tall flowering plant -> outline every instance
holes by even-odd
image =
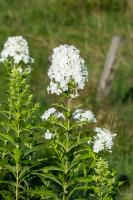
[[[30,91],[27,81],[29,75],[31,71],[30,65],[33,61],[29,54],[28,42],[21,36],[17,36],[8,38],[0,55],[0,61],[4,66],[6,70],[8,79],[8,87],[5,101],[1,107],[0,114],[1,119],[0,122],[0,200],[36,200],[40,199],[68,200],[78,199],[105,200],[113,200],[112,196],[114,189],[115,182],[114,173],[109,170],[108,165],[102,155],[103,151],[111,151],[116,134],[111,133],[108,129],[102,128],[96,126],[97,121],[95,116],[90,110],[86,110],[76,103],[76,99],[79,95],[80,90],[83,90],[88,79],[88,73],[84,61],[80,56],[79,52],[74,46],[62,45],[54,49],[52,57],[52,63],[48,71],[48,75],[50,79],[50,83],[47,89],[49,94],[54,94],[60,97],[59,103],[55,103],[41,115],[43,128],[36,124],[36,120],[38,104],[32,104],[33,97]],[[34,135],[41,128],[45,129],[43,138],[47,144],[44,148],[42,145],[43,141]],[[43,158],[40,152],[36,154],[36,150],[41,151],[43,147],[49,155]]]
[[[84,89],[86,81],[88,80],[88,73],[84,61],[80,56],[79,51],[73,46],[65,45],[61,45],[53,50],[52,63],[48,71],[48,75],[50,79],[50,84],[48,87],[48,93],[58,95],[60,98],[59,103],[55,103],[52,107],[45,111],[41,117],[44,125],[45,131],[43,136],[47,143],[50,151],[46,164],[42,169],[37,172],[45,187],[39,187],[33,191],[34,195],[40,195],[42,199],[58,199],[62,200],[79,199],[99,199],[103,200],[112,199],[111,194],[112,196],[114,180],[111,183],[111,189],[102,193],[103,187],[101,187],[99,183],[104,186],[105,183],[107,188],[109,183],[108,181],[104,182],[98,179],[98,170],[101,154],[104,151],[111,151],[114,139],[116,135],[111,133],[108,129],[96,127],[97,121],[93,113],[89,110],[84,110],[81,106],[76,104],[75,100],[79,95],[80,90]],[[108,169],[105,165],[104,169],[107,171]],[[112,175],[111,179],[113,179],[114,177]]]
[[[29,54],[28,44],[26,40],[22,36],[18,36],[14,37],[9,37],[5,43],[1,55],[0,61],[4,66],[6,70],[8,79],[8,88],[6,92],[7,93],[7,97],[3,103],[6,104],[6,109],[2,109],[2,105],[0,113],[1,114],[0,129],[0,190],[0,199],[12,200],[25,199],[29,199],[27,191],[29,187],[30,179],[30,175],[35,165],[34,160],[34,154],[36,147],[36,140],[34,137],[34,133],[37,128],[35,122],[36,114],[35,114],[38,108],[38,104],[33,105],[32,100],[33,96],[30,92],[28,83],[27,82],[28,77],[31,71],[30,65],[33,61]]]

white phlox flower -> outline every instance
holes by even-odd
[[[51,85],[47,87],[47,89],[48,93],[60,95],[62,92],[62,90],[58,88],[58,87],[57,83],[55,83],[51,81],[50,84]]]
[[[45,121],[46,121],[52,116],[56,117],[58,119],[62,118],[65,119],[65,117],[63,113],[59,112],[54,108],[49,108],[48,110],[44,112],[44,113],[41,117],[42,120]]]
[[[48,130],[47,130],[44,135],[44,138],[48,140],[50,140],[53,136],[53,134]]]
[[[78,121],[81,122],[96,122],[96,119],[93,113],[89,110],[84,111],[83,109],[76,109],[73,114],[73,119]]]
[[[73,46],[65,45],[60,45],[60,46],[54,49],[53,48],[52,63],[48,71],[48,76],[50,79],[50,84],[48,87],[48,93],[55,94],[59,95],[65,92],[69,92],[72,97],[77,97],[78,95],[78,90],[82,90],[85,86],[85,83],[88,79],[88,74],[87,69],[84,63],[84,60],[80,57],[79,52],[80,51]]]
[[[1,52],[0,57],[0,61],[3,62],[4,62],[11,58],[15,64],[20,64],[18,63],[23,62],[25,64],[32,63],[33,61],[33,60],[29,55],[29,49],[27,41],[21,36],[14,36],[12,37],[8,37],[7,41],[5,42],[3,50]]]
[[[44,113],[41,117],[42,120],[45,121],[43,120],[48,120],[49,117],[56,112],[56,109],[54,108],[49,108],[48,110],[44,112]]]
[[[111,133],[110,130],[104,128],[100,128],[98,126],[95,130],[95,131],[97,134],[98,135],[94,136],[94,141],[93,150],[96,154],[97,153],[103,150],[106,150],[111,152],[111,150],[113,145],[113,141],[116,136],[116,134],[115,133]]]

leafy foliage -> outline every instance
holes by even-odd
[[[49,129],[52,134],[52,138],[48,141],[48,147],[51,152],[49,155],[49,161],[45,167],[35,173],[40,177],[45,186],[40,191],[40,187],[35,193],[42,194],[45,190],[50,192],[49,195],[51,194],[52,199],[53,193],[57,195],[55,199],[71,200],[72,199],[96,199],[99,194],[99,185],[97,185],[96,172],[94,169],[97,165],[97,158],[99,161],[99,156],[94,153],[91,145],[88,144],[88,141],[91,141],[91,131],[93,134],[93,123],[83,122],[75,122],[72,114],[77,106],[72,98],[68,94],[68,97],[64,96],[63,103],[58,104],[54,104],[59,111],[65,116],[65,119],[59,119],[51,115],[48,119],[44,121],[44,125],[45,129]],[[108,179],[111,172],[105,167],[103,162],[99,168],[102,167],[101,170],[103,170],[103,165],[107,176],[105,175],[107,183],[104,183],[104,179],[101,179],[101,184],[108,184],[106,187],[110,186],[112,188],[114,187],[112,182]],[[106,190],[104,189],[105,195],[109,195],[112,193],[111,189]],[[103,194],[101,200],[104,197]],[[103,190],[103,188],[100,189]]]
[[[5,106],[3,106],[0,112],[1,116],[0,127],[0,142],[1,146],[0,151],[0,173],[1,177],[0,182],[0,189],[1,187],[0,198],[3,200],[24,200],[53,199],[57,200],[90,199],[98,199],[96,198],[112,200],[112,195],[114,188],[114,174],[109,171],[105,161],[100,158],[98,154],[94,153],[93,147],[94,129],[94,124],[96,121],[93,114],[93,120],[89,118],[92,113],[83,111],[80,120],[77,120],[77,114],[74,119],[74,111],[81,106],[76,104],[74,97],[68,92],[63,92],[60,104],[53,104],[57,108],[51,111],[42,117],[43,122],[41,126],[37,121],[38,104],[33,105],[33,97],[30,91],[30,87],[27,82],[28,77],[30,72],[29,67],[22,63],[15,64],[11,57],[5,58],[9,60],[4,60],[4,65],[7,72],[8,81],[7,98],[5,101]],[[40,151],[43,145],[40,141],[43,137],[47,140],[47,145],[44,149],[49,152],[48,156],[43,157],[43,154],[38,155],[38,150]],[[44,135],[41,135],[41,138],[36,137],[36,133],[42,134],[41,130],[47,130]],[[70,80],[68,87],[71,87],[74,80]],[[8,49],[12,56],[12,46]],[[15,51],[15,58],[17,58],[18,51]],[[76,85],[73,85],[73,89],[77,90]],[[105,175],[101,178],[104,169]],[[19,43],[15,45],[17,50]],[[99,145],[103,145],[102,140]]]
[[[5,101],[7,109],[5,110],[1,110],[1,117],[0,128],[1,126],[0,135],[0,140],[1,146],[0,151],[1,161],[0,163],[1,169],[0,173],[2,178],[0,181],[1,189],[4,192],[1,192],[1,199],[22,199],[29,198],[26,193],[26,191],[29,187],[28,179],[29,179],[32,172],[36,164],[34,164],[34,159],[35,155],[34,154],[36,150],[37,142],[34,136],[37,129],[36,123],[35,122],[36,114],[35,114],[38,108],[38,104],[33,105],[32,100],[33,98],[29,90],[29,86],[27,83],[27,78],[29,73],[26,68],[21,74],[18,67],[13,65],[9,63],[9,65],[6,65],[7,70],[9,79],[9,88],[7,92],[8,96],[7,102]]]
[[[115,173],[110,171],[109,171],[108,167],[108,163],[103,159],[101,158],[97,161],[95,169],[96,174],[94,175],[94,179],[96,183],[96,187],[95,188],[97,199],[102,200],[113,200],[112,195],[115,191],[114,190],[115,180],[114,176],[115,178]]]

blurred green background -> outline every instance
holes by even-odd
[[[133,87],[133,0],[0,0],[0,49],[2,49],[5,41],[9,36],[18,35],[22,35],[28,40],[32,56],[35,60],[35,64],[33,66],[33,70],[30,81],[35,100],[39,102],[41,106],[40,113],[49,106],[51,102],[59,100],[55,97],[49,97],[46,90],[48,83],[47,70],[50,64],[50,57],[52,53],[52,49],[60,44],[71,44],[80,49],[82,57],[85,59],[89,74],[89,79],[85,91],[81,93],[80,100],[84,106],[93,110],[96,115],[100,125],[109,128],[118,134],[112,154],[106,156],[111,166],[116,169],[118,175],[125,175],[129,178],[130,186],[124,189],[121,199],[126,200],[133,200],[133,99],[128,99],[124,102],[122,101],[130,87]],[[109,95],[101,102],[97,103],[95,99],[96,95],[97,85],[102,71],[112,38],[114,35],[118,35],[122,37],[122,43],[117,56],[117,69],[112,87]],[[0,82],[2,87],[3,80],[2,72]]]

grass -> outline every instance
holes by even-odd
[[[118,133],[117,140],[112,154],[108,156],[108,160],[113,167],[116,168],[119,175],[126,174],[129,178],[132,186],[133,182],[133,131],[133,101],[128,100],[125,104],[121,102],[126,92],[133,84],[133,44],[132,46],[133,38],[133,20],[132,22],[133,14],[132,12],[133,4],[132,0],[83,0],[29,0],[0,0],[0,48],[2,49],[4,43],[8,36],[17,35],[23,35],[28,40],[30,47],[32,56],[35,58],[34,68],[31,79],[32,90],[35,96],[35,101],[39,101],[41,105],[40,113],[47,107],[48,107],[51,101],[55,100],[55,97],[49,98],[46,91],[46,88],[48,84],[47,71],[49,64],[50,66],[49,58],[52,53],[52,49],[62,43],[66,43],[74,45],[81,50],[81,54],[86,61],[89,73],[89,80],[85,92],[82,92],[80,99],[85,106],[94,110],[99,120],[99,124],[103,123],[103,126],[109,127],[113,130]],[[114,82],[112,88],[108,97],[98,104],[95,102],[96,90],[98,82],[112,38],[115,35],[120,35],[122,38],[122,42],[120,50],[117,57],[117,70]],[[123,200],[131,200],[133,195],[131,188],[127,192],[130,197],[123,197]],[[3,82],[3,78],[1,76],[1,86]]]

